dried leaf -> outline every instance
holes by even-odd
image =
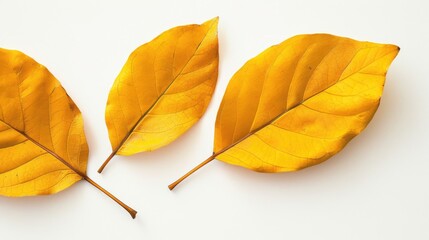
[[[216,84],[218,73],[218,48],[217,29],[218,17],[199,25],[189,25],[176,27],[165,32],[150,42],[139,47],[132,53],[114,83],[109,95],[106,110],[106,122],[112,147],[112,153],[99,170],[100,173],[114,155],[130,155],[145,151],[151,151],[166,145],[179,137],[200,119],[208,106]]]
[[[294,171],[323,162],[341,150],[349,141],[363,130],[372,118],[378,107],[382,93],[387,69],[399,51],[398,46],[357,41],[350,39],[324,34],[298,35],[268,49],[249,61],[234,75],[229,84],[217,115],[215,134],[214,154],[186,175],[171,185],[170,190],[188,175],[215,158],[225,162],[261,172],[279,172]]]
[[[54,194],[67,188],[83,178],[123,206],[134,218],[136,212],[121,202],[105,190],[92,181],[86,174],[88,155],[88,148],[84,132],[82,116],[78,108],[67,94],[57,79],[43,66],[21,52],[0,48],[0,195],[15,197],[37,195]]]

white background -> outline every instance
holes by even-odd
[[[428,59],[429,51],[429,7],[426,1],[325,0],[321,1],[220,1],[183,0],[169,2],[156,0],[146,1],[12,1],[0,0],[0,47],[21,50],[46,66],[62,83],[83,113],[90,152],[88,175],[140,212],[135,221],[120,207],[84,180],[59,194],[41,197],[13,198],[0,197],[0,239],[275,239],[414,239],[429,239],[429,63]],[[244,62],[268,47],[296,34],[325,32],[357,39],[400,45],[401,51],[389,70],[381,106],[368,128],[341,152],[323,164],[295,173],[263,174],[215,161],[207,165],[170,193],[166,186],[212,153],[215,116],[228,81]],[[104,119],[105,104],[110,87],[129,55],[135,48],[174,26],[193,23],[200,23],[219,15],[220,71],[216,92],[205,116],[188,132],[170,145],[151,153],[143,153],[130,157],[115,157],[102,175],[95,172],[111,151]]]

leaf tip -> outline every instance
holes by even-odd
[[[391,47],[393,49],[397,52],[401,51],[400,50],[400,47],[394,44],[388,44],[390,48]]]
[[[207,25],[215,27],[217,27],[219,20],[219,16],[217,16],[203,23],[202,25]]]
[[[215,17],[208,21],[213,21],[217,23],[219,20],[219,16],[217,16]]]
[[[392,52],[393,51],[395,55],[395,57],[399,54],[400,50],[401,50],[399,46],[392,44],[391,43],[391,47],[393,48]]]

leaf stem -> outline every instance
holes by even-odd
[[[106,166],[115,155],[116,155],[117,151],[112,151],[112,152],[100,167],[98,170],[98,173],[101,173],[103,171]]]
[[[83,178],[92,185],[98,189],[109,197],[121,206],[131,215],[133,219],[136,217],[137,211],[136,211],[121,201],[105,189],[92,180],[92,179],[85,175]]]
[[[207,164],[208,163],[212,161],[218,154],[214,154],[208,158],[204,161],[195,167],[183,176],[168,186],[169,189],[172,190],[180,183],[189,176],[196,171]]]

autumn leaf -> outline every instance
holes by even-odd
[[[54,76],[44,67],[31,58],[18,51],[0,49],[0,195],[15,197],[53,194],[59,192],[84,179],[99,189],[127,210],[135,218],[136,211],[127,206],[88,177],[86,171],[88,156],[88,148],[84,132],[82,116],[78,108]]]
[[[209,103],[216,84],[218,73],[218,48],[217,29],[218,17],[199,25],[188,25],[173,28],[163,33],[150,42],[139,47],[131,54],[113,85],[108,98],[105,116],[112,148],[112,152],[97,172],[101,172],[114,155],[132,155],[139,152],[152,151],[168,144],[176,139],[197,122],[203,115]]]
[[[399,51],[398,46],[356,41],[351,39],[324,34],[313,35],[298,35],[268,49],[246,63],[231,79],[219,109],[216,121],[214,145],[214,154],[187,174],[168,187],[172,189],[186,177],[215,158],[224,162],[240,166],[260,172],[281,172],[294,171],[323,162],[344,148],[347,143],[364,129],[372,118],[378,107],[382,93],[387,69]]]

